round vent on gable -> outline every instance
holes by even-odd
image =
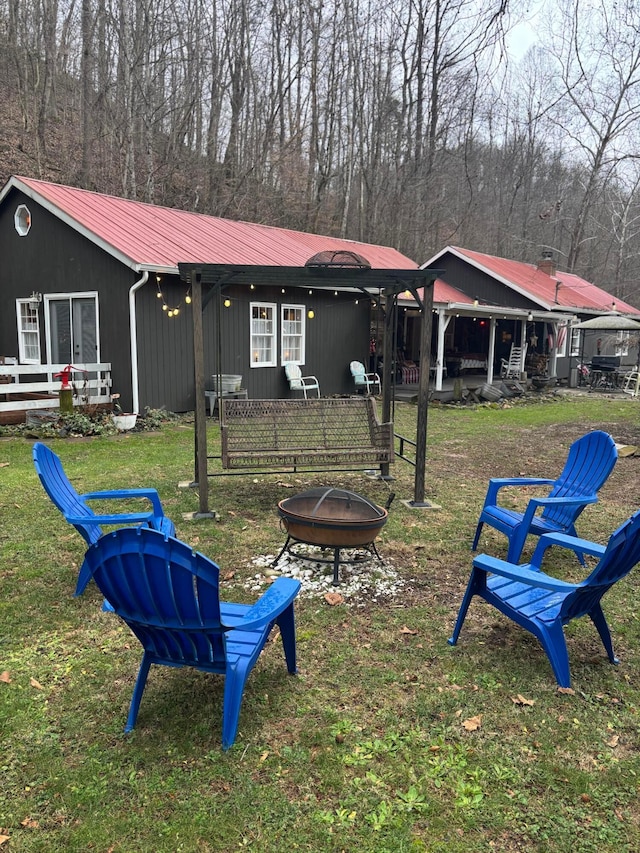
[[[25,236],[28,234],[31,227],[31,215],[29,210],[26,205],[22,204],[17,207],[14,216],[14,223],[16,231],[20,236]]]

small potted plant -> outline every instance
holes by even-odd
[[[132,429],[135,427],[137,419],[137,413],[124,413],[121,408],[119,403],[120,393],[111,394],[111,400],[113,405],[112,420],[118,431],[127,431]]]

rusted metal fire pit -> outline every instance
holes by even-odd
[[[374,541],[388,517],[388,509],[380,507],[361,496],[349,491],[330,487],[318,487],[281,501],[278,505],[278,512],[288,535],[285,544],[273,563],[274,567],[286,550],[297,556],[301,556],[291,549],[291,541],[334,549],[333,560],[313,560],[319,562],[333,562],[333,582],[336,586],[339,582],[340,551],[344,548],[357,548],[362,547],[371,552],[380,560]]]

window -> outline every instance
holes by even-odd
[[[14,216],[14,224],[16,232],[21,236],[25,236],[28,234],[31,227],[31,215],[29,210],[26,205],[22,204],[16,208]]]
[[[47,347],[50,362],[61,364],[76,364],[95,363],[100,361],[99,338],[98,297],[94,291],[70,294],[44,294]]]
[[[281,359],[283,364],[287,363],[304,364],[305,358],[305,307],[298,305],[282,305],[281,310]]]
[[[629,352],[629,331],[618,330],[616,336],[615,356],[628,356]]]
[[[269,303],[250,303],[251,321],[251,338],[250,367],[276,366],[276,305]]]
[[[16,303],[17,315],[19,358],[20,363],[28,363],[39,364],[41,360],[39,316],[39,303],[29,299],[18,299]]]
[[[571,329],[571,333],[570,356],[580,356],[581,338],[581,329]]]
[[[565,357],[567,352],[567,330],[568,324],[564,322],[557,325],[557,357]]]

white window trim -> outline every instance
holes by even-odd
[[[566,357],[568,341],[570,335],[569,328],[569,324],[566,322],[559,322],[557,328],[556,340],[559,340],[562,336],[562,341],[557,348],[557,357]]]
[[[35,311],[35,316],[37,328],[34,330],[23,329],[21,307],[24,304],[29,304],[33,301],[30,298],[16,299],[16,306],[18,341],[19,364],[41,364],[40,323],[39,311]],[[27,333],[33,333],[34,331],[37,335],[38,345],[38,358],[31,358],[26,356],[26,344],[24,336]]]
[[[277,303],[253,301],[249,303],[250,317],[250,335],[249,346],[250,344],[249,356],[250,368],[274,367],[277,366],[278,350],[277,352],[278,338],[278,307]],[[273,327],[271,335],[272,341],[271,351],[273,358],[269,361],[255,361],[253,357],[255,350],[253,343],[254,336],[253,329],[253,308],[266,308],[271,309],[273,320]]]
[[[621,357],[626,357],[629,353],[629,344],[630,334],[628,330],[617,330],[616,340],[615,355]]]
[[[50,323],[49,321],[50,313],[49,302],[62,299],[93,298],[94,300],[96,317],[96,356],[95,363],[100,363],[101,358],[100,355],[101,351],[100,332],[99,307],[98,291],[92,291],[64,292],[44,294],[44,303],[45,335],[48,360],[51,364],[52,343]]]
[[[14,216],[14,227],[19,236],[23,237],[27,236],[31,228],[32,220],[29,208],[24,204],[20,204],[16,209]]]
[[[280,309],[281,329],[280,339],[281,357],[282,364],[289,363],[304,365],[305,361],[306,341],[306,315],[305,306],[300,304],[283,304]],[[291,310],[300,311],[301,317],[300,350],[300,359],[286,359],[284,355],[284,340],[285,336],[284,329],[284,310]]]
[[[570,356],[572,357],[581,356],[581,334],[582,330],[570,327],[569,331],[570,337]]]

